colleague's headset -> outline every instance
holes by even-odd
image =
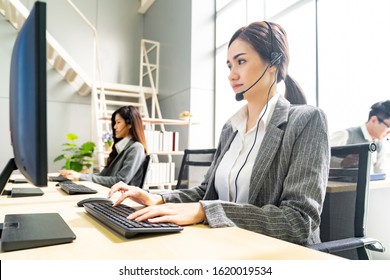
[[[281,63],[281,59],[283,55],[282,53],[274,51],[274,46],[273,44],[274,36],[272,27],[270,23],[266,21],[263,21],[267,24],[270,37],[270,41],[271,49],[270,62],[260,77],[247,89],[242,92],[236,94],[236,100],[239,101],[243,99],[243,95],[248,91],[262,79],[266,72],[271,66],[278,65]],[[238,178],[250,155],[255,145],[257,138],[259,124],[268,109],[268,105],[269,95],[272,87],[275,83],[277,78],[277,74],[275,74],[275,79],[271,85],[268,92],[267,98],[267,102],[264,111],[258,121],[256,127],[256,131],[254,141],[247,155],[243,164],[240,168],[235,179],[235,191],[236,189],[235,198],[235,202],[237,202],[238,192],[238,188],[237,184]]]
[[[122,132],[128,125],[132,125],[131,124],[130,114],[126,114],[126,117],[124,119],[126,124],[127,125],[120,130],[121,131],[116,132],[116,134]],[[112,127],[114,127],[115,123],[114,119],[112,122]],[[127,106],[127,108],[130,112],[131,111],[131,107],[129,106]]]

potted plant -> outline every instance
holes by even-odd
[[[79,172],[82,172],[92,167],[93,161],[93,155],[95,147],[95,143],[90,141],[83,143],[80,147],[75,143],[78,138],[77,134],[69,133],[66,136],[68,142],[62,144],[62,151],[63,153],[58,156],[54,160],[54,162],[65,160],[65,164],[62,168]]]
[[[193,115],[189,112],[191,111],[184,111],[180,113],[179,117],[180,119],[185,121],[189,121],[192,116]]]
[[[105,151],[110,152],[114,141],[113,142],[113,137],[111,133],[109,132],[105,132],[102,137],[102,141],[104,146]]]

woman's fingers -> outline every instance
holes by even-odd
[[[143,221],[147,220],[149,222],[154,223],[167,222],[171,222],[179,225],[183,225],[194,224],[202,222],[205,218],[205,214],[203,209],[200,203],[168,203],[170,204],[165,204],[146,207],[135,212],[128,216],[129,220]]]
[[[114,193],[119,191],[122,192],[126,192],[128,189],[128,185],[126,185],[126,184],[122,182],[119,182],[115,184],[110,188],[108,195],[108,198],[111,198]]]

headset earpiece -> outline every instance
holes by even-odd
[[[279,65],[281,61],[282,53],[273,52],[272,51],[271,56],[270,66],[277,65]]]
[[[272,27],[270,23],[266,21],[264,21],[267,25],[269,30],[270,38],[271,49],[270,62],[270,66],[277,65],[279,65],[281,61],[283,54],[279,52],[274,52],[273,41],[274,38],[273,31]]]

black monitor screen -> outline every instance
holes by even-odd
[[[46,100],[46,3],[40,2],[35,2],[34,6],[25,22],[19,31],[12,52],[10,72],[10,131],[14,157],[8,163],[1,174],[0,183],[0,190],[2,190],[7,182],[13,170],[17,169],[33,184],[40,187],[47,185],[48,160],[47,159],[47,130],[46,115],[47,115]]]

